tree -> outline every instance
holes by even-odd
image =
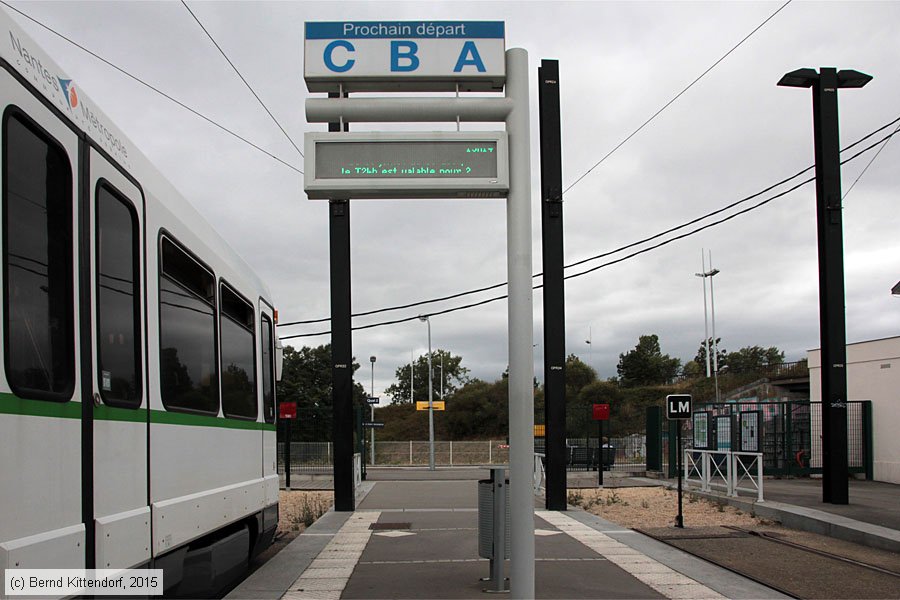
[[[661,353],[658,335],[641,335],[635,349],[620,355],[617,370],[621,384],[627,387],[664,384],[674,378],[678,373],[681,363],[680,359],[670,357]]]
[[[566,359],[565,371],[566,399],[575,399],[584,387],[596,381],[597,379],[596,371],[574,354],[570,354]]]
[[[290,346],[285,346],[282,375],[282,380],[277,383],[277,394],[279,401],[290,401],[297,402],[298,408],[332,408],[332,365],[330,344],[315,347],[303,347],[297,350]],[[353,391],[353,402],[357,405],[366,405],[367,394],[359,382],[354,382]],[[354,373],[361,366],[353,359],[352,366]]]
[[[702,376],[705,372],[705,367],[700,364],[694,360],[690,360],[683,365],[682,370],[682,376],[688,378],[692,378]]]
[[[768,348],[763,348],[759,346],[749,346],[727,354],[724,360],[729,369],[734,372],[750,372],[763,370],[769,366],[781,364],[784,362],[784,352],[773,346]]]
[[[462,357],[453,355],[445,350],[437,349],[432,352],[432,381],[433,399],[437,400],[440,394],[442,373],[440,366],[443,362],[443,387],[445,396],[452,394],[462,385],[467,384],[469,370],[461,365]],[[393,403],[407,404],[411,403],[410,394],[410,364],[405,364],[396,369],[395,374],[397,381],[386,389],[386,394],[391,396]],[[418,356],[413,365],[413,391],[414,400],[428,401],[428,353]]]
[[[476,379],[466,384],[447,400],[446,412],[440,414],[439,424],[435,426],[445,435],[446,439],[457,440],[473,439],[502,438],[506,436],[508,431],[508,379],[502,378],[495,382],[489,383]]]
[[[715,352],[714,356],[717,358],[720,370],[725,363],[725,358],[728,352],[721,345],[721,338],[709,338],[708,340],[711,353],[715,347]],[[700,366],[703,373],[705,373],[707,352],[706,351],[706,343],[701,341],[699,348],[693,360],[695,362]],[[711,360],[710,365],[710,369],[714,368]]]
[[[590,383],[582,388],[576,397],[571,398],[573,405],[580,404],[587,406],[599,403],[620,404],[622,400],[622,390],[617,384],[606,381],[601,381],[597,380]]]

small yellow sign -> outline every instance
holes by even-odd
[[[416,411],[427,411],[429,408],[429,401],[416,401]],[[432,403],[434,411],[445,411],[445,401],[433,401]]]
[[[543,424],[538,424],[534,425],[534,437],[545,437],[545,425]]]

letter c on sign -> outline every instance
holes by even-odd
[[[323,59],[326,67],[333,72],[342,73],[351,69],[355,63],[354,59],[349,58],[341,65],[336,65],[332,59],[333,50],[339,47],[344,48],[349,53],[355,52],[355,48],[351,43],[345,40],[335,40],[328,44],[324,50]]]

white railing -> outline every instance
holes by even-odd
[[[435,463],[440,466],[477,466],[508,463],[508,448],[504,441],[497,440],[487,441],[436,441],[434,443]],[[376,441],[375,466],[421,466],[429,464],[430,445],[428,441]]]
[[[541,491],[545,486],[545,476],[544,461],[545,455],[542,453],[535,453],[534,456],[533,479],[534,494],[539,495]]]
[[[727,496],[738,497],[738,491],[756,493],[758,502],[764,502],[762,453],[737,452],[710,450],[684,449],[684,482],[699,485],[700,491],[708,492],[713,489],[724,490]]]
[[[758,502],[763,502],[763,468],[762,453],[736,452],[732,452],[732,494],[736,497],[738,491],[756,492],[758,497]],[[749,483],[750,487],[740,485],[746,481]],[[755,470],[755,477],[752,472]]]

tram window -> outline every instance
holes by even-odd
[[[163,237],[160,244],[161,264],[160,287],[160,370],[162,401],[167,410],[218,414],[219,395],[216,353],[215,306],[215,278],[207,269],[167,238]]]
[[[62,401],[69,400],[74,389],[75,369],[74,361],[72,169],[65,150],[54,140],[15,109],[7,109],[3,117],[2,209],[5,369],[8,382],[13,392],[20,397]]]
[[[275,423],[274,405],[275,394],[274,375],[273,330],[271,319],[267,315],[263,315],[261,321],[261,340],[263,407],[265,422],[270,423]]]
[[[221,288],[221,314],[220,318],[221,340],[221,362],[220,369],[222,380],[222,403],[225,416],[246,419],[257,419],[257,407],[254,326],[255,318],[252,305],[222,283]]]
[[[101,396],[106,404],[135,408],[141,404],[140,327],[138,249],[137,216],[130,204],[105,185],[98,185],[96,198],[97,238],[97,275],[98,379]]]

